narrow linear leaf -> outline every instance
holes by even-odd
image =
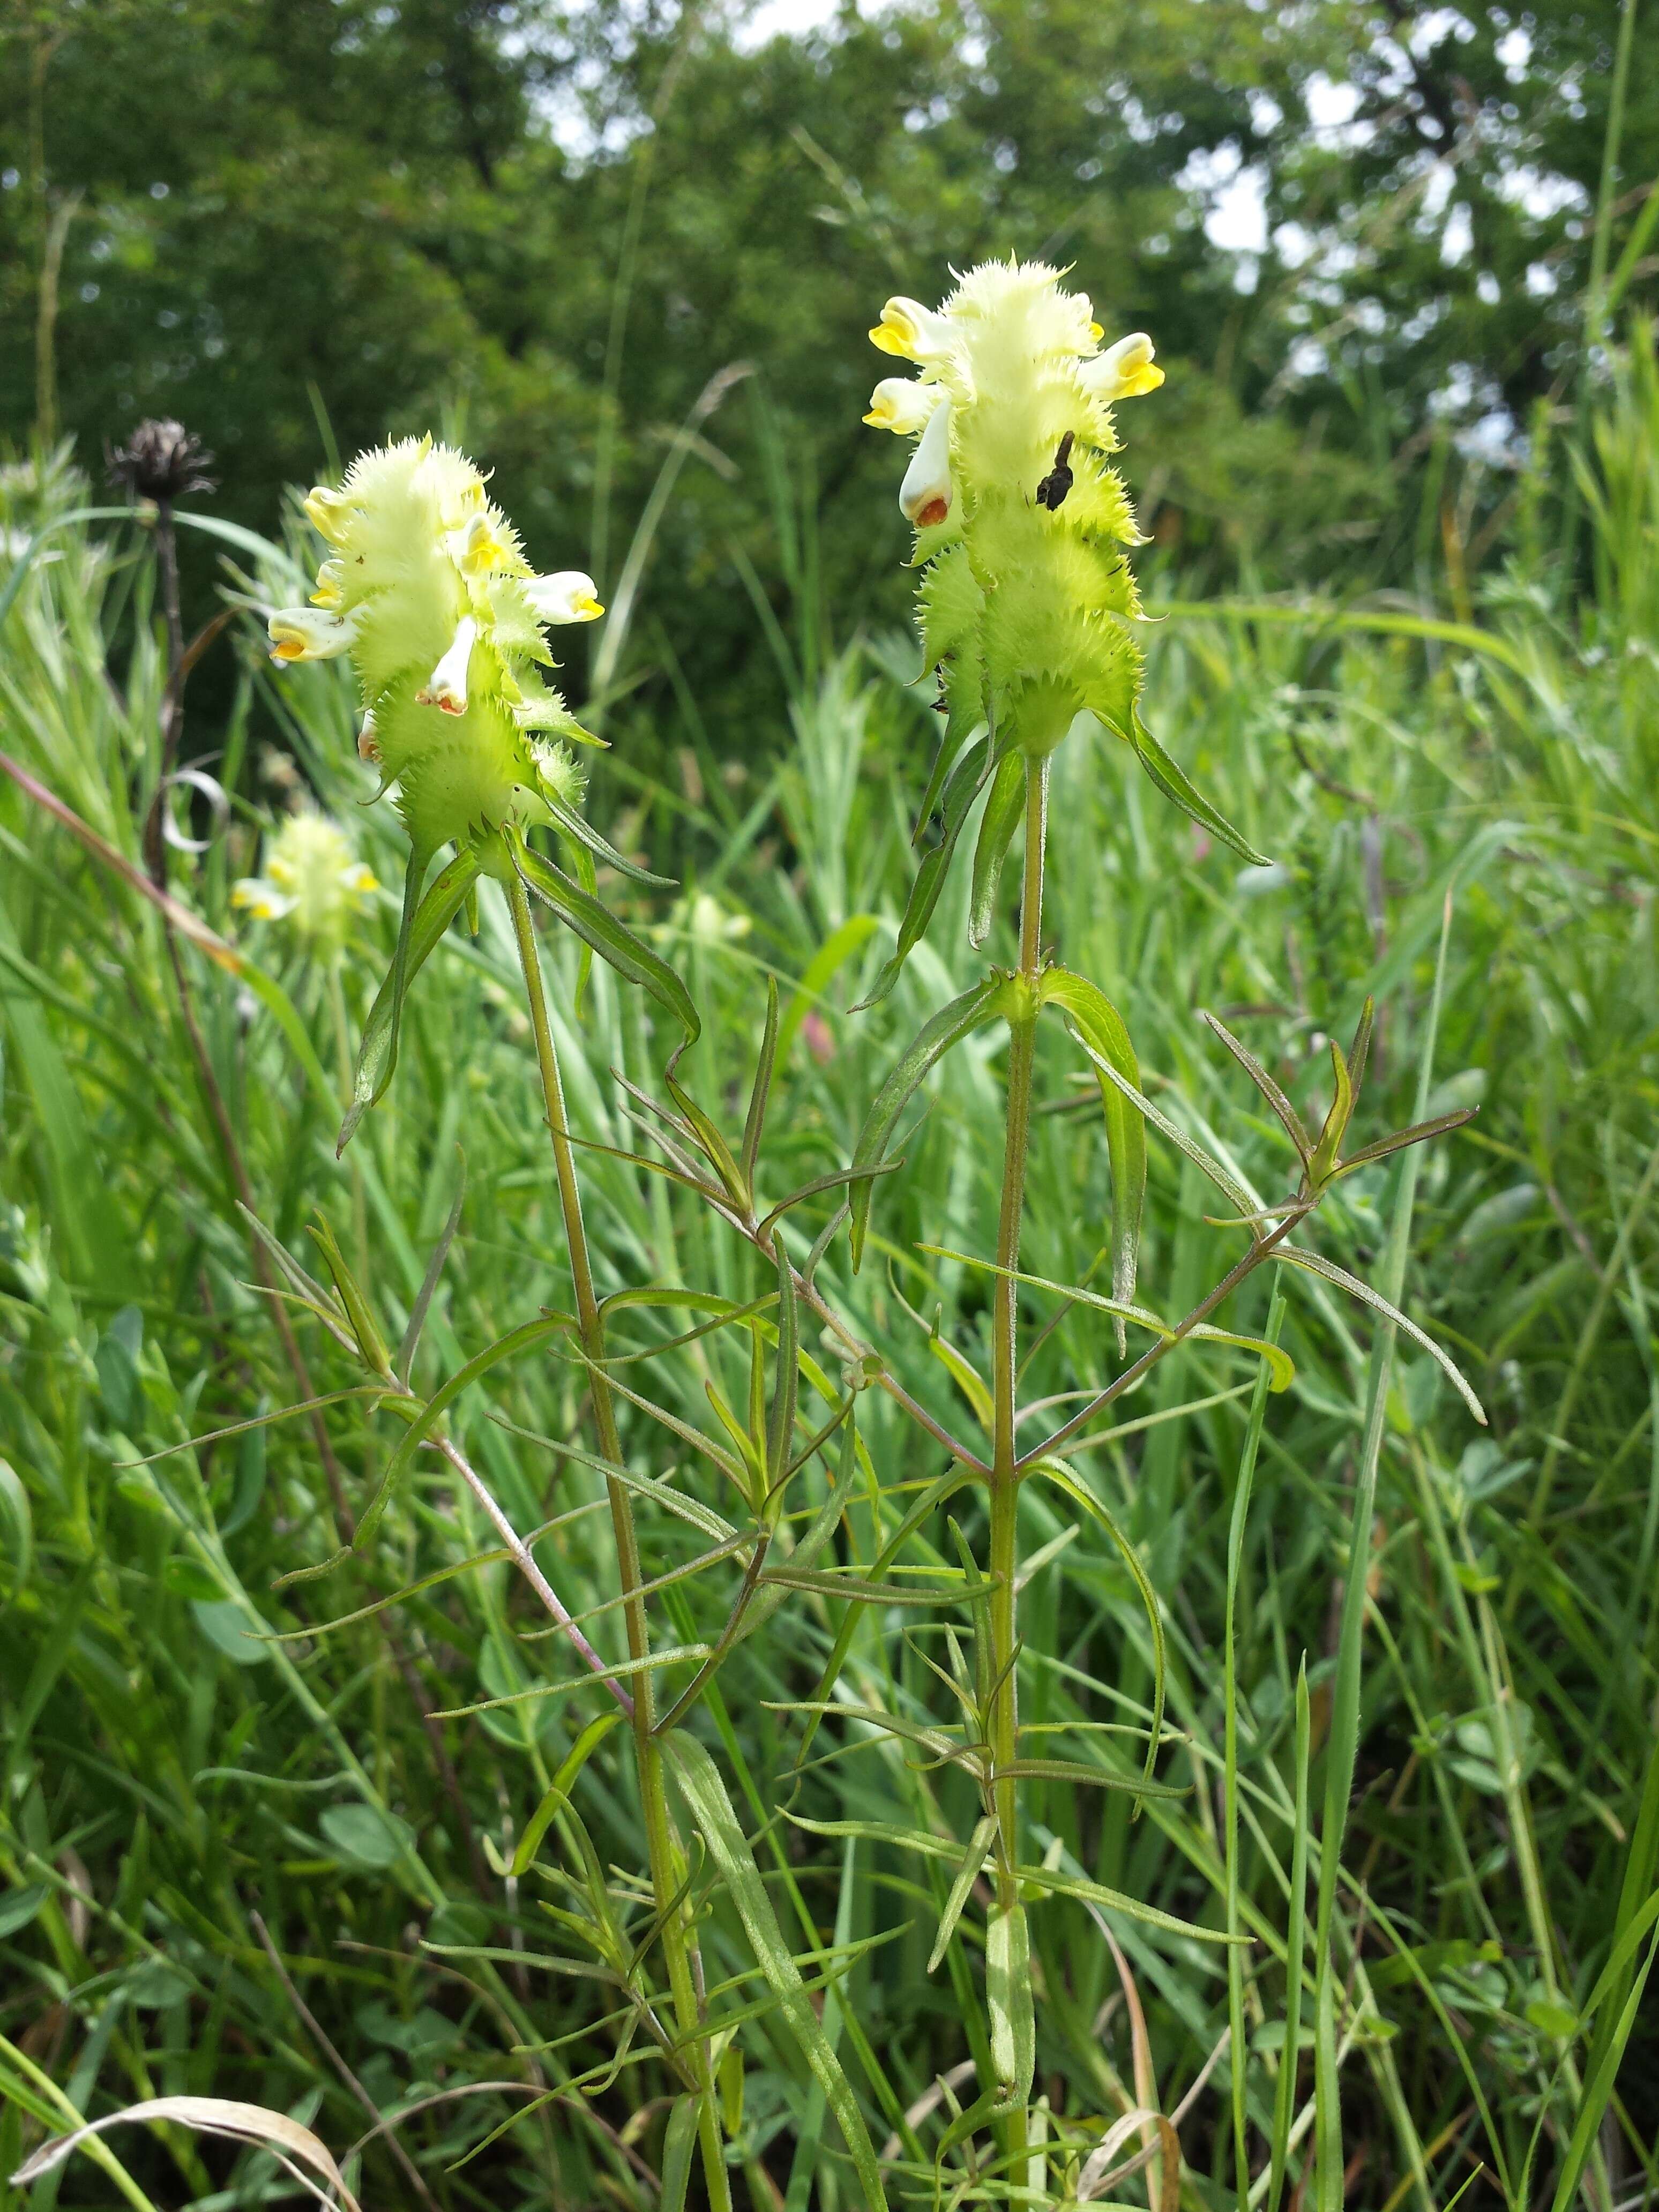
[[[515,838],[512,847],[514,863],[524,883],[620,975],[643,989],[678,1022],[689,1043],[701,1033],[701,1020],[679,975],[599,900],[582,889],[554,864]]]
[[[1128,734],[1139,763],[1155,785],[1197,824],[1218,838],[1253,866],[1262,866],[1271,865],[1196,787],[1139,718],[1139,713],[1131,709]]]
[[[1218,1944],[1249,1940],[1244,1937],[1230,1939],[1224,1930],[1203,1927],[1179,1918],[1097,1882],[1041,1866],[1021,1866],[1016,1870],[1018,1881],[1024,1887],[1121,1912],[1144,1923],[1194,1941]]]
[[[514,1878],[522,1877],[530,1867],[552,1820],[568,1802],[574,1782],[588,1759],[619,1721],[622,1714],[613,1709],[600,1713],[584,1728],[565,1758],[524,1832],[513,1857],[511,1870]]]
[[[969,750],[952,775],[945,791],[940,835],[938,843],[924,851],[913,879],[899,927],[895,952],[881,969],[869,994],[851,1011],[862,1012],[890,995],[911,951],[922,937],[936,908],[964,823],[973,802],[983,785],[988,761],[988,740],[981,740]]]
[[[1147,1169],[1144,1121],[1128,1096],[1102,1077],[1099,1085],[1107,1133],[1112,1194],[1112,1277],[1115,1297],[1122,1301],[1132,1300],[1134,1292]],[[1138,1092],[1141,1078],[1127,1027],[1117,1010],[1091,982],[1056,968],[1043,976],[1040,988],[1043,1001],[1059,1004],[1071,1018],[1075,1031],[1093,1052],[1109,1062],[1133,1091]],[[1116,1329],[1121,1356],[1125,1346],[1121,1322]]]
[[[869,1170],[883,1158],[900,1115],[923,1080],[946,1052],[1001,1010],[1008,986],[1004,979],[992,975],[958,996],[929,1019],[908,1045],[876,1097],[855,1147],[852,1165],[854,1170]],[[853,1260],[855,1271],[861,1260],[873,1194],[867,1177],[855,1183],[851,1194]]]
[[[1097,1521],[1119,1552],[1135,1582],[1146,1613],[1153,1646],[1154,1672],[1154,1699],[1148,1746],[1144,1769],[1144,1780],[1152,1781],[1160,1741],[1166,1680],[1164,1638],[1158,1597],[1135,1547],[1114,1517],[1084,1484],[1054,1460],[1038,1462],[1032,1470],[1051,1482]]]
[[[654,889],[677,889],[677,879],[656,875],[629,860],[576,811],[544,792],[543,799],[561,834],[586,848],[591,854],[628,878]]]
[[[422,896],[421,889],[432,856],[429,849],[411,852],[405,882],[404,903],[393,963],[372,1006],[359,1048],[351,1101],[337,1139],[337,1156],[344,1151],[365,1112],[385,1095],[397,1063],[403,1006],[408,988],[473,888],[478,874],[478,862],[469,850],[456,854]]]
[[[980,1820],[972,1832],[946,1898],[926,1972],[932,1976],[944,1957],[972,1887],[988,1852],[996,1832],[997,1822],[992,1814]]]
[[[1271,1107],[1289,1135],[1305,1169],[1313,1153],[1313,1140],[1287,1095],[1262,1062],[1212,1013],[1202,1010],[1199,1018],[1218,1037]]]
[[[1258,1211],[1255,1200],[1237,1178],[1182,1131],[1081,1034],[1077,1039],[1103,1078],[1115,1087],[1155,1128],[1189,1159],[1225,1194],[1239,1215],[1249,1216]]]
[[[1025,808],[1026,761],[1024,754],[1014,750],[1006,754],[994,772],[974,855],[969,924],[969,943],[976,947],[983,942],[992,923],[1004,861]]]
[[[664,1748],[690,1812],[724,1881],[763,1973],[778,1998],[783,2017],[836,2118],[857,2172],[869,2212],[885,2212],[886,2200],[881,2172],[865,2122],[844,2071],[810,2001],[799,1969],[784,1941],[766,1887],[712,1758],[696,1740],[679,1732],[665,1739]]]
[[[767,1005],[761,1048],[747,1111],[740,1162],[744,1188],[751,1194],[776,1060],[780,1029],[778,994],[775,976],[768,976]]]
[[[1475,1419],[1485,1427],[1488,1419],[1479,1398],[1451,1358],[1437,1342],[1382,1295],[1340,1266],[1304,1249],[1283,1243],[1275,1248],[1271,1256],[1277,1261],[1292,1266],[1338,1285],[1395,1325],[1431,1356],[1454,1383]]]

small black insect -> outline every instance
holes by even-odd
[[[1054,467],[1037,486],[1036,493],[1036,503],[1052,512],[1057,510],[1063,503],[1073,485],[1073,472],[1069,465],[1069,457],[1073,443],[1073,433],[1068,430],[1061,437],[1057,447]]]

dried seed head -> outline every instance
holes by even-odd
[[[215,479],[207,472],[214,457],[179,421],[169,417],[142,421],[125,446],[105,448],[110,481],[125,484],[137,498],[171,502],[191,494],[215,489]]]

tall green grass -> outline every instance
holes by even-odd
[[[1429,608],[1183,605],[1156,633],[1147,710],[1165,742],[1261,849],[1271,871],[1241,871],[1164,808],[1105,739],[1060,756],[1048,928],[1062,957],[1112,988],[1155,1101],[1256,1191],[1291,1171],[1289,1145],[1200,1023],[1219,1013],[1316,1120],[1334,1035],[1378,1026],[1357,1137],[1478,1103],[1471,1127],[1340,1187],[1319,1248],[1369,1281],[1404,1262],[1402,1304],[1449,1347],[1485,1399],[1479,1432],[1437,1366],[1298,1277],[1273,1315],[1254,1282],[1230,1316],[1256,1333],[1276,1322],[1296,1380],[1259,1401],[1252,1364],[1224,1347],[1172,1357],[1074,1462],[1134,1542],[1159,1596],[1179,1796],[1150,1800],[1036,1778],[1027,1802],[1048,1865],[1249,1941],[1231,1978],[1224,1950],[1055,1897],[1034,1912],[1038,2086],[1048,2100],[1029,2185],[1143,2203],[1647,2203],[1658,2185],[1656,2033],[1640,2008],[1659,1881],[1655,848],[1659,846],[1659,399],[1651,349],[1638,337],[1580,445],[1535,458],[1514,562],[1488,575],[1471,625]],[[398,880],[398,839],[366,810],[345,685],[331,667],[272,683],[250,637],[242,691],[215,758],[222,807],[178,793],[175,896],[215,935],[185,957],[211,1084],[228,1107],[235,1159],[183,1025],[163,932],[137,882],[164,678],[140,526],[64,522],[42,541],[0,631],[0,746],[97,844],[0,777],[0,2171],[46,2132],[155,2094],[234,2096],[293,2112],[340,2152],[395,2118],[362,2154],[366,2200],[647,2207],[685,2185],[671,2082],[617,2034],[617,1993],[563,1965],[574,1891],[546,1869],[514,1876],[526,1825],[604,1698],[541,1629],[476,1502],[435,1458],[421,1460],[369,1555],[319,1583],[275,1585],[333,1549],[329,1468],[314,1427],[274,1423],[153,1459],[300,1395],[236,1201],[304,1262],[314,1207],[401,1330],[465,1180],[416,1372],[425,1390],[540,1307],[567,1303],[566,1269],[506,908],[484,893],[477,937],[452,933],[421,979],[396,1085],[341,1164],[333,1155],[348,1055],[395,927],[389,895],[339,967],[310,965],[228,908],[293,760],[383,880]],[[767,1187],[778,1194],[849,1159],[870,1097],[923,1015],[969,981],[963,883],[951,887],[890,1001],[848,1017],[890,945],[932,728],[907,640],[832,648],[810,602],[810,519],[793,518],[803,604],[772,645],[789,684],[790,743],[684,726],[653,733],[672,781],[642,774],[624,698],[590,811],[623,850],[673,866],[684,895],[608,894],[660,939],[708,1018],[686,1069],[734,1129],[775,977],[785,1012]],[[841,1609],[819,1595],[728,1660],[696,1727],[887,2163],[892,2200],[981,2202],[1006,2187],[951,2120],[978,2094],[983,1962],[970,1913],[927,1971],[951,1871],[880,1840],[884,1826],[964,1837],[978,1815],[961,1778],[848,1715],[820,1728],[796,1778],[811,1695]],[[987,1366],[988,1278],[918,1248],[991,1249],[1001,1156],[993,1033],[959,1052],[884,1181],[855,1279],[832,1245],[822,1279],[879,1341],[910,1334],[917,1395],[941,1420],[967,1425]],[[614,1152],[641,1148],[614,1073],[653,1086],[669,1043],[601,966],[578,1012],[568,938],[543,946],[574,1131],[586,1140],[587,1209],[603,1290],[653,1281],[762,1294],[753,1251]],[[1032,1485],[1021,1496],[1026,1723],[1115,1771],[1143,1738],[1153,1686],[1150,1635],[1133,1581],[1101,1536]],[[582,1439],[580,1365],[544,1351],[493,1371],[452,1415],[471,1457],[601,1655],[623,1654],[601,1477],[560,1447]],[[757,2207],[860,2200],[833,2122],[717,1868],[692,1871],[710,1998],[743,2053],[724,2073],[731,2160]],[[1040,1043],[1024,1266],[1081,1281],[1109,1234],[1098,1103],[1058,1035]],[[208,2144],[166,2125],[33,2185],[29,2203],[234,2204],[293,2193],[268,2154]],[[1153,1137],[1143,1282],[1178,1314],[1228,1263],[1237,1233],[1211,1224],[1213,1194]],[[837,1694],[924,1723],[940,1716],[947,1613],[862,1618]],[[649,1917],[639,1808],[618,1739],[588,1757],[575,1785],[618,1921],[637,1940]],[[1099,1314],[1033,1292],[1027,1396],[1097,1388],[1116,1370]],[[706,1421],[710,1386],[746,1402],[748,1359],[720,1334],[653,1365],[653,1389]],[[904,1489],[941,1471],[916,1430],[867,1392],[860,1419],[892,1529]],[[393,1437],[340,1396],[319,1415],[341,1493],[361,1508]],[[714,1641],[739,1575],[714,1568],[653,1600],[665,1642]],[[12,559],[83,489],[64,468],[13,471],[3,518]],[[637,1417],[624,1431],[638,1465],[720,1504],[691,1455]],[[1570,479],[1592,568],[1573,589],[1543,550]],[[645,1502],[647,1572],[665,1576],[708,1540]],[[309,1315],[293,1321],[319,1393],[357,1373]],[[869,1565],[880,1537],[860,1497],[842,1532],[842,1562]],[[614,1350],[674,1333],[674,1317],[619,1322]],[[956,1564],[943,1515],[905,1556]],[[278,717],[289,750],[249,757],[249,732]],[[251,583],[284,554],[227,546]]]

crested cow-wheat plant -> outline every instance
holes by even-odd
[[[1264,1198],[1187,1118],[1153,1102],[1125,1021],[1106,988],[1060,961],[1044,935],[1050,791],[1060,750],[1104,731],[1205,836],[1264,858],[1187,778],[1143,716],[1140,609],[1127,553],[1140,541],[1113,464],[1121,401],[1162,382],[1150,341],[1139,332],[1105,347],[1089,301],[1041,264],[992,264],[969,272],[939,309],[890,300],[872,334],[915,378],[884,377],[872,394],[872,425],[914,439],[899,504],[913,527],[924,681],[936,685],[941,732],[916,841],[937,824],[864,1006],[890,998],[940,909],[958,844],[975,821],[966,935],[975,953],[998,927],[1006,855],[1018,842],[1018,947],[923,1021],[870,1099],[851,1157],[833,1171],[783,1188],[767,1150],[780,1041],[811,1008],[781,1009],[774,987],[738,1126],[697,1096],[695,994],[666,955],[728,939],[707,893],[689,896],[651,941],[609,903],[600,886],[661,884],[584,814],[574,745],[592,741],[544,674],[550,625],[597,617],[592,581],[573,571],[540,576],[465,455],[428,439],[362,455],[305,514],[327,545],[312,601],[269,620],[272,657],[349,660],[358,689],[359,750],[396,806],[410,847],[395,952],[368,1015],[339,1141],[388,1093],[410,994],[444,938],[464,915],[477,928],[480,894],[505,902],[549,1140],[571,1308],[527,1314],[431,1390],[417,1385],[415,1358],[459,1217],[458,1200],[396,1344],[380,1312],[361,1218],[356,1252],[317,1225],[328,1285],[261,1231],[290,1295],[362,1369],[364,1403],[404,1425],[344,1541],[291,1581],[375,1553],[431,1452],[487,1517],[561,1656],[456,1711],[506,1724],[550,1692],[586,1699],[534,1815],[495,1872],[547,1883],[565,1972],[586,1974],[615,2048],[560,2093],[596,2094],[648,2057],[670,2082],[661,2157],[664,2203],[684,2203],[694,2148],[714,2207],[729,2203],[734,2160],[759,2203],[769,2185],[741,2148],[744,2080],[742,2029],[764,2019],[797,2045],[872,2209],[894,2191],[957,2201],[1073,2202],[1099,2192],[1121,2163],[1179,2168],[1168,2124],[1146,2112],[1103,2136],[1097,2117],[1059,2108],[1037,2081],[1032,1917],[1046,1899],[1122,1917],[1219,1956],[1241,2048],[1246,2033],[1231,1668],[1239,1535],[1270,1393],[1291,1378],[1277,1290],[1263,1332],[1229,1325],[1227,1301],[1260,1268],[1290,1269],[1361,1300],[1382,1317],[1353,1506],[1357,1544],[1371,1521],[1388,1347],[1398,1328],[1480,1407],[1449,1359],[1398,1310],[1408,1195],[1373,1288],[1315,1250],[1304,1228],[1355,1172],[1468,1118],[1467,1108],[1429,1114],[1427,1054],[1412,1126],[1351,1142],[1372,1034],[1370,1003],[1347,1050],[1330,1044],[1331,1100],[1317,1127],[1222,1021],[1206,1018],[1295,1159],[1289,1189]],[[1235,1497],[1225,1692],[1227,1914],[1218,1925],[1182,1917],[1091,1877],[1030,1810],[1033,1792],[1056,1783],[1103,1790],[1118,1805],[1152,1809],[1184,1794],[1163,1759],[1168,1595],[1073,1455],[1176,1348],[1200,1343],[1254,1362],[1249,1425]],[[838,1919],[833,1944],[790,1941],[785,1901],[813,1928],[781,1837],[789,1826],[907,1854],[933,1904],[927,1966],[984,2010],[969,2027],[974,2082],[930,2156],[908,2111],[890,2109],[896,2143],[878,2155],[841,2048],[885,2082],[839,1993],[860,1943]],[[921,1249],[985,1285],[991,1372],[924,1321],[926,1364],[939,1361],[979,1433],[964,1437],[917,1376],[909,1327],[884,1334],[826,1285],[874,1254],[902,1125],[939,1072],[1000,1039],[1000,1198],[993,1251]],[[1021,1495],[1039,1492],[1121,1559],[1143,1613],[1151,1676],[1085,1746],[1089,1724],[1023,1718]],[[586,1425],[554,1447],[603,1480],[617,1588],[580,1617],[447,1426],[455,1399],[530,1358],[560,1361]],[[595,955],[672,1028],[660,1097],[623,1078],[648,1153],[579,1140],[568,1108],[532,899],[581,943],[567,1025]],[[1058,1277],[1023,1265],[1039,1037],[1045,1015],[1062,1024],[1098,1097],[1111,1219],[1098,1241],[1105,1267]],[[726,1659],[810,1617],[828,1651],[805,1695],[782,1701],[792,1756],[756,1808],[767,1815],[769,1864],[745,1832],[699,1722],[734,1742],[721,1697]],[[1333,1932],[1340,1839],[1354,1769],[1364,1577],[1349,1576],[1331,1694],[1308,2032],[1322,2075],[1357,2031]],[[606,1289],[588,1247],[584,1150],[654,1177],[663,1205],[694,1208],[707,1231],[679,1248],[708,1260],[704,1280],[682,1268]],[[296,814],[234,902],[255,921],[290,921],[337,960],[352,906],[375,888],[337,826]],[[1244,1240],[1208,1285],[1148,1297],[1139,1273],[1149,1127],[1219,1194],[1218,1232]],[[797,1809],[803,1778],[823,1760],[896,1744],[916,1779],[917,1820],[822,1822]],[[605,1867],[581,1816],[585,1776],[614,1729],[632,1742],[647,1864]],[[1038,1310],[1096,1320],[1117,1372],[1100,1386],[1023,1401],[1025,1366],[1054,1326]],[[902,1638],[936,1709],[855,1698],[843,1678],[861,1619],[915,1623]],[[1282,2192],[1297,2116],[1302,1901],[1293,1900],[1283,1948],[1290,1966],[1280,2097],[1267,2130],[1269,2202]],[[717,1889],[744,1930],[756,1972],[714,1981],[702,1939]],[[685,1585],[708,1573],[736,1577],[723,1626],[690,1633]],[[879,1393],[915,1449],[878,1464],[860,1419],[866,1393]],[[1243,2067],[1231,2069],[1238,2203],[1253,2202]],[[669,1517],[701,1547],[653,1555],[642,1543],[636,1506]],[[455,1943],[513,2003],[514,1953]],[[1317,2147],[1322,2201],[1340,2202],[1341,2134],[1322,2130]],[[622,1613],[627,1656],[608,1662],[586,1630],[608,1610]],[[654,1385],[678,1361],[696,1374],[706,1417]],[[629,1316],[672,1316],[672,1333],[617,1348]],[[720,1484],[720,1509],[675,1479],[689,1458]],[[869,1554],[842,1559],[844,1529],[866,1509]]]

